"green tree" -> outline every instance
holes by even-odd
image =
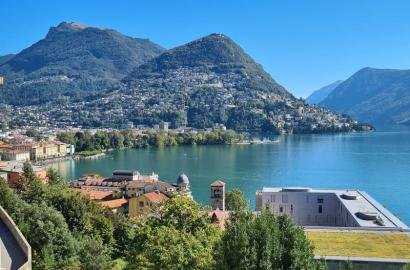
[[[154,226],[159,226],[174,227],[176,230],[184,232],[193,233],[200,230],[206,230],[209,226],[209,218],[205,213],[201,211],[200,205],[192,199],[185,196],[175,195],[166,201],[158,207],[156,213],[156,217],[152,218],[151,221]]]
[[[212,246],[205,245],[203,240],[189,233],[179,231],[173,227],[161,226],[151,231],[147,236],[146,244],[143,248],[143,252],[139,254],[131,260],[129,267],[131,269],[170,269],[168,270],[212,269],[214,265]]]
[[[38,130],[33,128],[31,128],[26,131],[25,135],[30,137],[34,139],[35,141],[39,141],[41,138],[41,136]]]
[[[230,211],[243,211],[248,210],[249,206],[249,205],[248,201],[244,198],[242,191],[236,188],[226,192],[225,202],[226,206],[226,209]]]
[[[32,182],[36,180],[37,178],[33,170],[31,163],[29,161],[25,161],[23,165],[23,170],[22,174],[16,184],[16,188],[17,192],[24,192]]]
[[[251,213],[242,211],[233,213],[227,225],[218,249],[217,262],[218,269],[259,269],[263,270],[278,269],[325,269],[323,263],[314,259],[313,250],[302,229],[294,226],[288,217],[284,216],[276,217],[265,211],[255,217]]]
[[[76,254],[76,241],[69,231],[64,218],[58,211],[44,204],[24,204],[21,215],[18,220],[18,226],[30,244],[33,250],[33,262],[34,269],[52,269],[63,268],[64,266],[72,264],[77,259]]]
[[[91,270],[110,269],[111,261],[109,246],[104,244],[101,240],[97,238],[92,238],[87,236],[80,242],[81,244],[79,251],[79,255],[80,253],[79,259],[81,263],[81,269],[87,270]]]
[[[61,177],[57,170],[51,167],[47,170],[47,174],[48,184],[51,185],[56,185],[64,183],[64,181]]]

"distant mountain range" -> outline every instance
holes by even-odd
[[[339,84],[343,82],[342,80],[338,80],[313,92],[311,95],[306,98],[306,101],[310,104],[318,104],[326,98]]]
[[[373,123],[406,124],[410,124],[410,70],[379,69],[371,68],[364,68],[354,74],[335,88],[319,105],[323,106],[340,113],[347,114],[362,121]]]
[[[134,125],[151,125],[166,121],[171,122],[172,127],[190,126],[200,128],[208,128],[220,124],[236,130],[257,131],[266,131],[278,133],[311,133],[365,130],[369,129],[348,117],[339,115],[317,106],[310,106],[301,99],[297,99],[278,83],[238,45],[228,37],[222,34],[212,34],[170,50],[165,50],[160,46],[145,39],[138,39],[125,36],[113,30],[90,27],[77,23],[64,23],[52,28],[44,39],[15,55],[0,58],[0,75],[5,77],[6,83],[0,90],[0,109],[3,113],[3,126],[42,126],[47,125],[63,127],[72,126],[95,127],[120,127]]]

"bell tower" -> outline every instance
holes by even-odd
[[[211,184],[211,197],[210,195],[211,201],[211,205],[213,210],[220,209],[218,210],[225,211],[225,183],[220,180],[217,180]]]

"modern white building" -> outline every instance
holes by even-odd
[[[409,229],[406,225],[369,195],[365,192],[357,190],[319,189],[293,187],[291,188],[265,187],[260,191],[256,191],[256,210],[260,211],[265,208],[277,215],[288,215],[297,225],[304,226],[319,226],[380,228],[393,229]]]

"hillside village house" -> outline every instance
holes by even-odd
[[[128,200],[123,198],[119,198],[117,199],[109,200],[105,201],[101,201],[100,204],[102,207],[107,208],[111,210],[115,213],[119,213],[120,212],[125,214],[128,213]]]
[[[129,216],[132,217],[143,216],[147,215],[151,213],[153,208],[154,207],[159,204],[168,199],[168,197],[158,191],[154,192],[150,192],[137,197],[130,198],[129,201]]]

